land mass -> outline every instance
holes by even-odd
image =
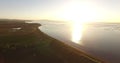
[[[5,20],[0,20],[0,63],[104,63],[104,62],[89,55],[87,55],[87,54],[77,50],[67,45],[62,42],[51,37],[50,37],[39,30],[38,27],[42,25],[38,24],[39,23],[26,23],[25,21],[19,20],[21,21],[13,20],[8,21],[10,20],[3,21]]]

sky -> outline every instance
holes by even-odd
[[[74,21],[79,20],[88,22],[91,21],[99,21],[116,22],[120,22],[120,0],[0,0],[0,18],[17,19],[29,19],[38,20],[42,19],[55,20],[67,20],[65,21],[69,20]]]

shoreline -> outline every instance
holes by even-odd
[[[96,63],[107,63],[107,62],[93,56],[92,56],[89,54],[83,51],[79,50],[78,49],[71,46],[61,41],[51,37],[48,35],[47,36],[55,40],[59,41],[59,45],[64,46],[62,49],[64,49],[65,46],[67,50],[69,50],[74,53],[78,55],[78,56],[82,54],[82,55],[88,59],[89,59],[95,62]],[[44,34],[46,35],[45,32]],[[56,48],[56,47],[55,46],[55,48]]]
[[[33,63],[36,62],[36,63],[42,62],[42,63],[48,63],[48,62],[50,63],[51,61],[52,63],[106,63],[103,61],[96,58],[93,58],[93,57],[85,53],[80,51],[56,39],[53,38],[45,34],[45,33],[42,32],[38,29],[38,26],[34,27],[31,26],[30,24],[29,26],[25,26],[28,27],[25,29],[24,30],[27,30],[23,32],[23,31],[21,31],[21,29],[17,31],[14,32],[11,32],[8,35],[5,35],[5,36],[0,36],[1,41],[0,42],[1,42],[0,49],[2,49],[0,50],[0,55],[3,55],[0,57],[1,58],[1,57],[4,57],[2,59],[4,58],[3,62],[2,63],[18,63],[18,61],[21,61],[19,63],[25,62],[25,63]],[[25,32],[29,30],[27,28],[32,27],[32,29],[30,28],[30,30],[33,30],[32,32],[29,33],[28,32]],[[10,25],[5,25],[5,27]],[[23,28],[25,27],[22,24]],[[13,29],[13,27],[10,28]],[[14,34],[16,32],[16,34]],[[5,28],[2,26],[2,27]],[[18,33],[18,32],[20,32]],[[21,33],[19,34],[19,33]],[[24,34],[24,33],[26,33]],[[20,53],[20,52],[22,52]],[[26,56],[26,55],[28,55]],[[15,60],[15,59],[17,59]],[[25,59],[27,59],[25,60]],[[30,61],[32,61],[30,62]],[[35,24],[34,24],[35,25]],[[7,28],[8,29],[8,28]],[[35,28],[35,29],[34,28]],[[22,29],[23,30],[23,29]],[[33,29],[34,29],[34,30]],[[8,32],[7,32],[8,33]],[[6,34],[6,33],[5,34]]]

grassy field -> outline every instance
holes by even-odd
[[[31,33],[20,35],[12,34],[7,35],[3,36],[4,35],[0,36],[0,63],[105,63],[101,61],[88,55],[73,48],[57,40],[46,35],[40,31],[38,30],[35,31]]]

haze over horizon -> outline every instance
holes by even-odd
[[[17,19],[27,19],[38,20],[43,19],[54,20],[58,20],[75,21],[82,21],[87,22],[96,21],[94,22],[98,21],[115,22],[120,22],[120,1],[118,0],[0,0],[0,18]]]

